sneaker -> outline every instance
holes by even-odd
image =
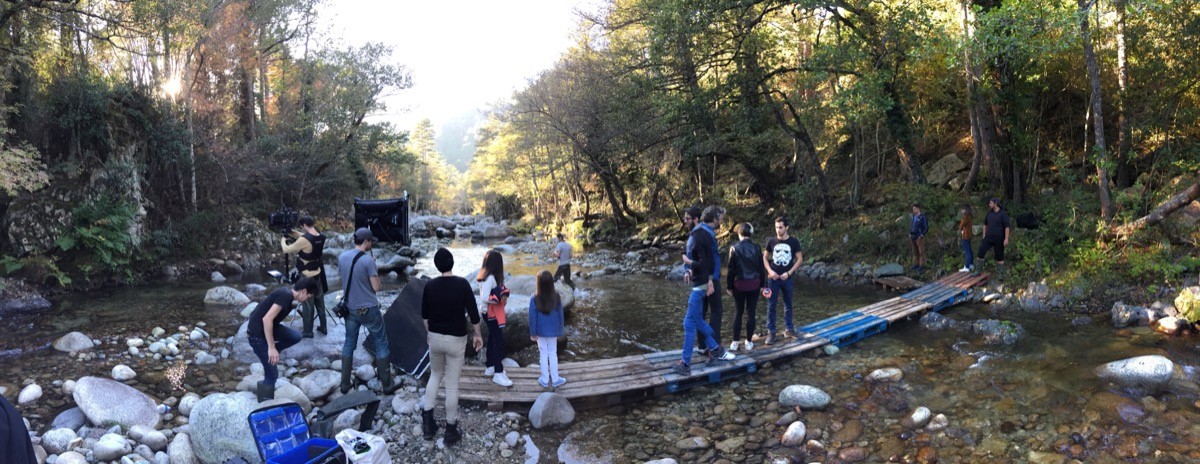
[[[765,342],[766,345],[773,345],[776,341],[776,337],[774,333],[772,333],[768,335],[766,339]]]
[[[791,338],[798,338],[798,337],[795,331],[791,329],[787,329],[784,333],[785,336]]]
[[[972,270],[968,267],[964,267],[960,269],[957,271],[961,273],[969,272]]]
[[[494,369],[494,367],[487,367],[482,375],[487,376],[493,376],[495,374]]]
[[[550,384],[545,380],[544,380],[540,378],[538,380],[539,385],[543,388],[550,388]]]
[[[719,354],[715,354],[715,356],[710,360],[717,361],[732,361],[737,357],[732,352],[724,351]]]
[[[673,367],[672,372],[673,374],[686,377],[691,375],[690,365],[686,364],[679,360]]]
[[[752,341],[748,340],[747,339],[744,343],[744,351],[748,351],[752,350],[754,345]]]
[[[507,376],[504,372],[493,374],[492,381],[497,384],[504,387],[510,387],[514,384]]]
[[[728,351],[737,351],[740,342],[734,341],[730,344]]]
[[[559,377],[561,378],[556,379],[552,384],[552,386],[556,388],[562,386],[568,381],[564,378]]]

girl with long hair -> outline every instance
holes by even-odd
[[[505,355],[503,332],[506,320],[505,306],[509,295],[509,290],[504,285],[503,256],[495,249],[485,252],[482,266],[475,279],[479,283],[480,309],[485,315],[488,331],[485,375],[491,376],[494,383],[506,387],[512,386],[512,382],[504,372],[502,361]]]
[[[964,267],[959,270],[959,272],[971,272],[974,268],[974,258],[971,244],[973,236],[973,224],[972,209],[970,205],[964,203],[960,209],[960,220],[958,227],[960,232],[961,246],[964,253],[965,263]]]
[[[554,278],[549,271],[543,270],[537,274],[535,294],[530,301],[529,314],[530,338],[538,344],[541,375],[537,381],[543,388],[558,387],[566,383],[566,379],[559,376],[558,370],[557,347],[557,338],[562,336],[564,328],[564,314],[560,296],[554,287]]]

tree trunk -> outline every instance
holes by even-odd
[[[1078,0],[1082,44],[1091,90],[1091,108],[1093,127],[1095,132],[1094,153],[1098,179],[1101,213],[1106,223],[1110,223],[1114,216],[1114,208],[1109,187],[1110,180],[1107,167],[1108,161],[1104,133],[1102,106],[1102,99],[1099,70],[1091,40],[1090,27],[1088,12],[1094,0]]]
[[[1119,90],[1117,103],[1118,107],[1118,124],[1117,163],[1116,184],[1118,188],[1126,188],[1133,185],[1136,175],[1131,147],[1131,133],[1127,102],[1130,74],[1126,41],[1126,12],[1127,0],[1115,0],[1113,5],[1117,14],[1117,58]]]
[[[1192,184],[1189,188],[1164,202],[1147,215],[1129,223],[1119,226],[1113,230],[1118,236],[1126,237],[1139,230],[1159,224],[1161,222],[1172,213],[1196,200],[1200,195],[1200,179],[1197,182]]]
[[[894,83],[890,82],[883,85],[883,89],[886,95],[892,100],[892,104],[886,111],[886,121],[889,131],[897,143],[897,154],[911,184],[916,185],[925,183],[925,178],[918,162],[915,158],[916,153],[914,129],[900,98],[899,92]]]
[[[770,98],[770,94],[764,90],[764,95],[766,95],[767,103],[773,111],[777,124],[792,136],[798,152],[804,152],[804,157],[817,179],[819,192],[821,196],[821,205],[819,216],[823,217],[831,212],[833,208],[825,173],[818,158],[818,153],[807,129],[797,112],[790,102],[784,101],[790,113],[793,124],[789,124],[783,114],[783,109]],[[796,171],[800,169],[792,168]]]

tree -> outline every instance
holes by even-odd
[[[1105,142],[1101,83],[1100,85],[1099,69],[1091,40],[1088,11],[1095,0],[1077,0],[1079,7],[1079,15],[1081,38],[1091,91],[1091,117],[1095,134],[1095,140],[1092,154],[1096,168],[1101,210],[1101,215],[1106,223],[1111,222],[1115,214],[1115,210],[1109,188],[1110,180],[1108,170],[1108,160]]]

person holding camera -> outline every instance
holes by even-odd
[[[249,317],[247,332],[249,345],[264,367],[264,380],[257,384],[257,397],[260,402],[274,398],[275,384],[278,377],[278,371],[276,367],[280,360],[280,352],[300,342],[302,336],[293,329],[283,325],[283,321],[293,310],[293,301],[303,303],[316,292],[317,282],[307,277],[302,277],[295,282],[291,288],[283,287],[275,290],[259,303]]]
[[[306,215],[299,218],[298,222],[301,227],[302,231],[291,230],[292,240],[289,244],[287,235],[281,239],[281,245],[284,253],[297,253],[298,259],[296,269],[300,274],[318,282],[317,291],[303,304],[301,313],[303,322],[302,338],[313,338],[314,315],[320,321],[317,330],[323,335],[327,335],[326,321],[326,307],[323,296],[328,292],[328,284],[322,260],[323,248],[325,241],[325,236],[315,228],[315,222],[311,216]]]
[[[345,317],[346,335],[341,358],[342,362],[340,390],[343,394],[348,393],[351,388],[351,373],[353,369],[353,355],[357,346],[360,327],[366,327],[374,346],[366,349],[373,349],[377,374],[382,383],[383,392],[388,393],[394,392],[387,335],[376,292],[380,290],[381,286],[376,264],[370,252],[376,240],[368,228],[363,227],[356,230],[353,235],[355,248],[342,253],[338,259],[339,269],[343,276],[343,297],[348,313]]]

